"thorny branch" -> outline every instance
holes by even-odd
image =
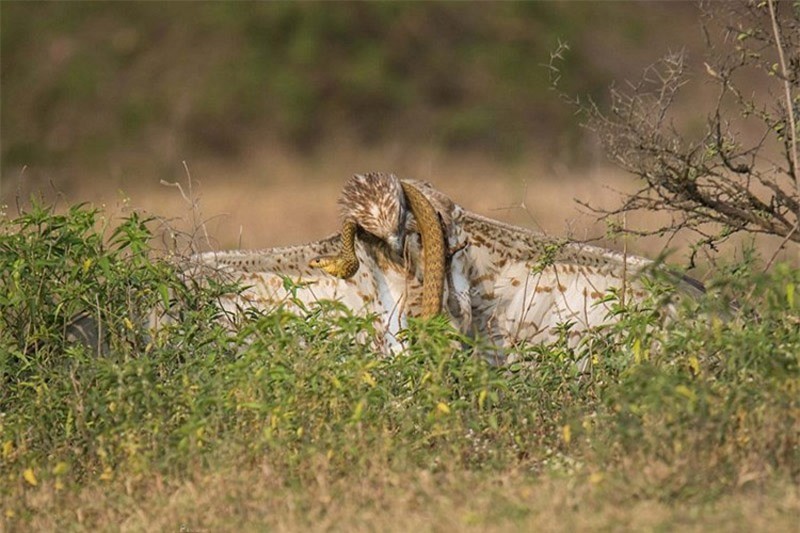
[[[782,237],[781,247],[790,242],[800,245],[800,182],[798,176],[796,116],[800,109],[800,2],[768,2],[704,5],[704,28],[709,45],[705,70],[718,92],[702,134],[692,136],[678,131],[671,119],[681,86],[690,81],[684,52],[671,53],[645,71],[639,80],[622,88],[612,88],[610,109],[606,112],[593,103],[576,102],[587,118],[587,126],[596,132],[612,161],[642,179],[643,187],[625,199],[622,205],[610,211],[583,205],[604,217],[615,217],[631,211],[646,210],[672,214],[670,223],[651,231],[624,230],[637,235],[665,235],[688,229],[699,236],[691,260],[703,246],[713,248],[737,232],[769,234]],[[767,89],[779,86],[783,96],[770,98],[771,90],[752,90],[753,79],[764,81]],[[747,126],[747,136],[739,131]],[[775,162],[775,154],[785,162]]]

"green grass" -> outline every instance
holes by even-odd
[[[670,289],[654,282],[651,300],[634,307],[615,302],[620,323],[588,334],[576,350],[563,342],[528,348],[521,362],[506,368],[491,367],[479,356],[481,345],[465,341],[441,321],[411,322],[408,353],[383,359],[357,338],[371,323],[324,302],[300,317],[285,312],[253,313],[234,330],[219,325],[215,297],[231,288],[185,281],[173,262],[150,249],[150,223],[134,215],[111,225],[98,210],[78,205],[62,216],[35,205],[19,218],[0,220],[0,450],[2,461],[0,488],[5,528],[156,529],[306,528],[361,529],[527,528],[545,523],[556,529],[584,528],[789,526],[800,510],[800,295],[800,272],[784,264],[763,275],[751,264],[735,264],[717,276],[706,299],[681,305],[676,319],[663,324],[659,303]],[[65,324],[81,309],[108,324],[110,352],[102,357],[64,340]],[[141,330],[142,308],[169,311],[172,321],[152,336]],[[583,357],[592,360],[589,374],[577,371]]]

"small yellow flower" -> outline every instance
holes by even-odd
[[[442,402],[439,402],[436,407],[438,411],[444,414],[449,414],[451,411],[449,407],[446,403]]]
[[[53,469],[53,474],[57,476],[60,476],[66,473],[69,469],[69,465],[65,462],[60,462],[56,464],[56,465]]]
[[[364,371],[362,375],[362,380],[363,382],[371,387],[375,387],[377,383],[373,376],[368,371]]]
[[[356,421],[360,421],[362,416],[366,401],[362,398],[363,399],[359,400],[354,410],[351,420]]]
[[[27,483],[33,486],[38,486],[38,481],[36,477],[32,468],[29,468],[23,471],[23,477]]]
[[[105,481],[109,481],[113,479],[113,472],[111,468],[107,466],[106,466],[100,476],[100,480]]]
[[[479,394],[479,395],[478,401],[479,409],[483,409],[488,394],[486,389],[482,389]]]
[[[700,367],[698,358],[694,356],[690,356],[688,360],[689,364],[691,370],[693,375],[697,376],[700,372]]]
[[[562,438],[565,444],[569,446],[571,439],[571,427],[568,425],[564,425],[562,428]]]

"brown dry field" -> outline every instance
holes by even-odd
[[[338,226],[336,198],[347,177],[356,172],[387,171],[406,177],[429,181],[467,209],[492,218],[551,234],[581,240],[599,239],[598,244],[652,258],[666,252],[667,261],[680,267],[687,264],[692,235],[682,234],[673,239],[654,237],[634,237],[606,239],[606,223],[577,202],[583,201],[597,207],[612,208],[621,204],[621,193],[637,188],[634,177],[606,164],[577,169],[545,162],[542,156],[526,157],[512,163],[494,161],[478,154],[441,152],[431,149],[405,149],[391,145],[364,149],[347,144],[321,150],[312,158],[283,150],[257,149],[244,151],[247,155],[233,162],[205,159],[176,162],[170,178],[162,180],[144,170],[137,174],[134,166],[118,174],[126,177],[110,179],[104,175],[82,180],[77,186],[60,189],[58,181],[38,190],[26,185],[24,175],[13,184],[6,180],[3,198],[13,216],[18,199],[41,193],[62,208],[77,202],[90,202],[119,215],[133,208],[169,221],[172,227],[198,235],[195,245],[201,249],[262,248],[298,244],[321,238],[335,232]],[[713,260],[732,261],[741,256],[741,249],[752,241],[751,237],[734,238],[712,257],[711,266],[702,263],[711,256],[703,256],[695,276],[702,277],[713,268]],[[650,213],[629,215],[624,223],[631,229],[653,228],[666,217]],[[758,238],[754,241],[765,261],[774,255],[781,241],[773,238]],[[778,260],[799,260],[794,249],[779,252]],[[180,183],[184,195],[176,188],[158,182]]]
[[[324,467],[318,469],[315,478],[300,490],[293,490],[265,464],[242,470],[225,470],[200,474],[179,483],[160,477],[132,482],[91,483],[77,493],[55,489],[50,482],[34,492],[28,491],[25,505],[38,511],[30,523],[34,530],[55,531],[66,525],[72,530],[145,531],[552,531],[795,531],[800,502],[797,485],[776,483],[761,491],[743,490],[719,498],[714,504],[685,502],[670,504],[653,497],[630,497],[630,490],[601,475],[593,479],[582,476],[540,476],[533,478],[520,472],[504,472],[486,476],[472,473],[434,473],[424,470],[398,474],[382,468],[361,479],[330,477]]]

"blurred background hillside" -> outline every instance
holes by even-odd
[[[187,209],[179,194],[159,181],[186,183],[185,160],[219,246],[272,246],[316,238],[336,230],[335,200],[343,181],[355,171],[384,170],[431,181],[469,209],[558,234],[603,234],[603,228],[580,213],[573,197],[614,205],[617,196],[606,188],[631,189],[633,180],[606,166],[605,157],[569,107],[551,88],[547,62],[561,40],[571,47],[561,64],[561,87],[566,93],[588,95],[603,104],[611,83],[622,84],[670,50],[685,49],[693,66],[702,65],[703,42],[697,5],[689,2],[607,2],[429,3],[0,2],[1,202],[12,206],[32,193],[74,201],[115,202],[125,195],[132,205],[164,215]],[[705,122],[703,80],[690,80],[679,117],[686,128],[699,128]],[[633,246],[646,254],[659,250],[659,242]]]

